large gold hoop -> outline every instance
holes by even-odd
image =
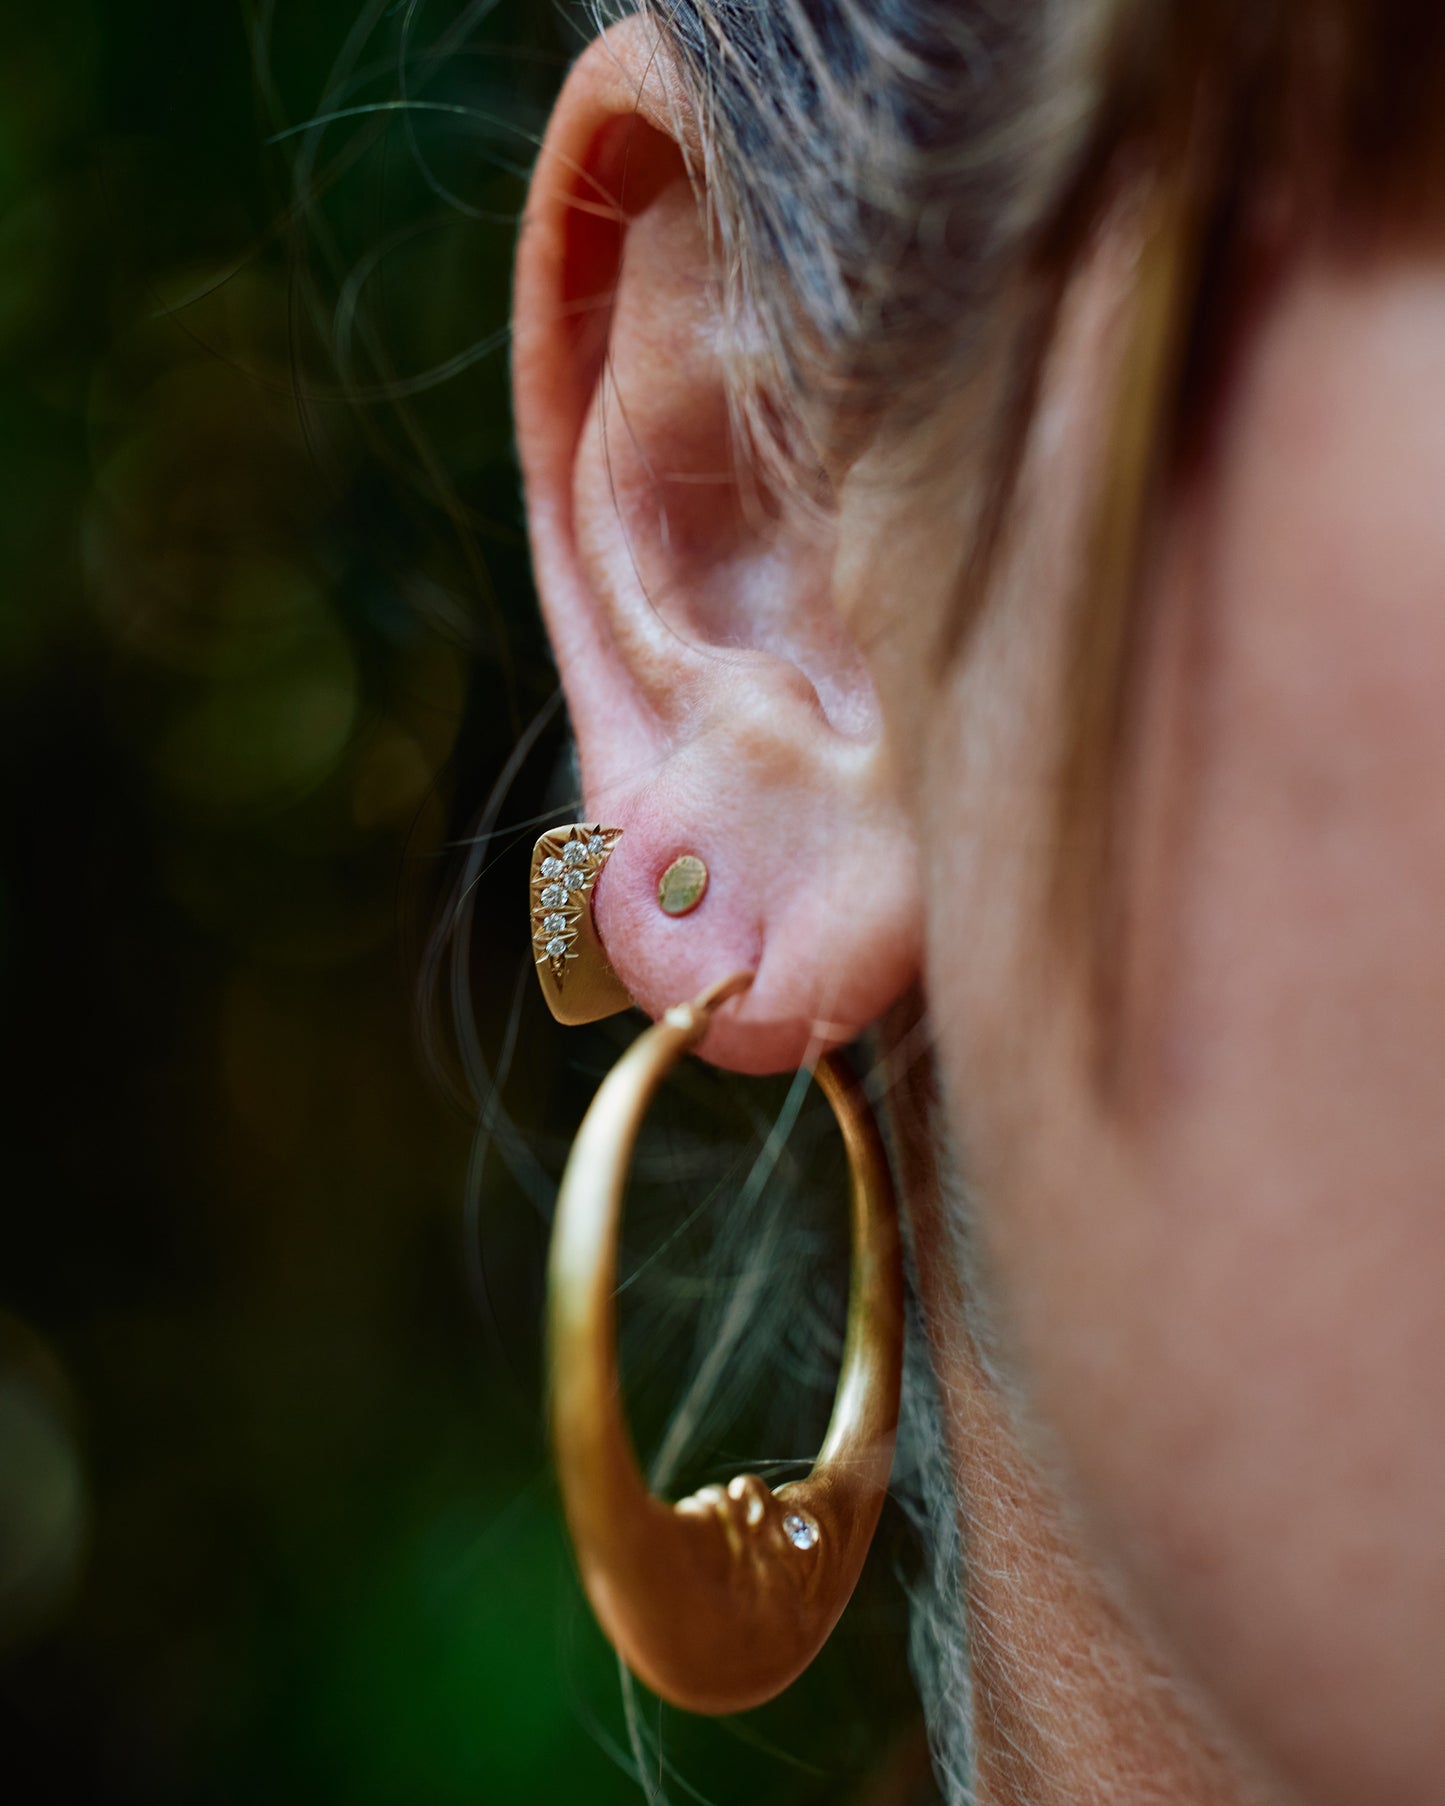
[[[896,1205],[885,1152],[868,1104],[841,1059],[828,1055],[814,1070],[844,1135],[852,1179],[852,1267],[848,1324],[840,1378],[825,1443],[809,1476],[773,1491],[748,1474],[670,1505],[650,1493],[640,1473],[622,1407],[616,1348],[616,1251],[626,1177],[642,1119],[668,1073],[704,1037],[713,1011],[752,982],[741,973],[668,1013],[639,1038],[604,1080],[576,1136],[559,1193],[547,1278],[552,1431],[564,1505],[585,1588],[603,1629],[632,1672],[663,1699],[699,1714],[734,1713],[762,1703],[785,1689],[816,1656],[854,1591],[886,1494],[898,1421],[903,1339],[903,1288]]]

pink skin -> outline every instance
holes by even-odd
[[[1000,958],[980,963],[935,915],[928,975],[956,1113],[975,1164],[1003,1301],[1038,1408],[1057,1433],[1098,1545],[1235,1726],[1313,1801],[1407,1801],[1445,1798],[1445,1226],[1445,706],[1445,428],[1445,271],[1434,265],[1355,270],[1307,261],[1273,299],[1241,362],[1211,465],[1179,506],[1149,609],[1158,622],[1139,680],[1146,703],[1138,757],[1119,1096],[1102,1099],[1077,1049],[1086,1000],[1053,969],[1044,995],[1015,838],[1048,819],[1047,784],[1032,743],[988,730],[991,795],[952,780],[984,755],[964,714],[979,688],[1007,686],[1020,722],[1048,701],[1014,649],[986,649],[952,680],[926,760],[925,844],[942,849],[972,839],[1000,851],[982,879],[939,862],[932,875]],[[1033,658],[1060,644],[1058,590],[1002,634],[1034,635]]]
[[[738,1070],[778,1070],[855,1033],[922,976],[945,1069],[950,1119],[968,1156],[1001,1326],[1087,1558],[1287,1798],[1400,1805],[1445,1799],[1445,378],[1445,266],[1305,257],[1264,307],[1232,377],[1211,459],[1173,506],[1149,594],[1128,825],[1117,1086],[1105,1094],[1084,1054],[1091,1000],[1077,973],[1054,955],[1036,905],[1052,846],[1060,680],[1074,598],[1082,478],[1097,457],[1099,374],[1110,367],[1118,285],[1107,259],[1081,279],[1029,490],[1019,557],[958,663],[941,670],[934,653],[956,546],[947,496],[895,493],[884,457],[847,475],[831,530],[761,520],[741,505],[721,401],[720,330],[701,231],[669,134],[687,125],[631,24],[584,57],[559,105],[530,205],[518,286],[517,399],[539,577],[582,751],[590,815],[628,830],[599,891],[600,928],[622,978],[652,1014],[739,966],[758,965],[756,990],[721,1018],[707,1052]],[[670,922],[656,906],[656,877],[678,851],[701,853],[713,884],[696,914]],[[622,142],[635,183],[611,241],[574,230],[578,195],[619,191]],[[1061,1781],[1063,1797],[1091,1798],[1085,1772]],[[577,327],[577,297],[606,300]]]
[[[704,1051],[739,1071],[780,1071],[860,1032],[909,981],[919,964],[922,928],[911,827],[898,810],[891,749],[881,735],[869,675],[831,605],[826,544],[782,529],[758,531],[753,499],[734,472],[719,330],[704,241],[653,64],[638,121],[639,74],[609,49],[638,41],[631,26],[588,55],[569,83],[533,182],[516,287],[514,373],[535,565],[580,750],[588,816],[626,830],[598,888],[597,925],[616,970],[640,1005],[655,1016],[735,969],[756,969],[753,989],[715,1023]],[[669,921],[657,907],[656,878],[679,850],[699,853],[714,874],[707,899],[693,916]]]

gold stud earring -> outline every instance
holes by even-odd
[[[701,903],[709,882],[708,868],[702,859],[693,854],[685,854],[674,860],[663,873],[658,886],[658,902],[663,911],[670,916],[680,916],[691,912]]]
[[[613,970],[598,935],[593,917],[593,893],[597,880],[621,837],[622,830],[599,825],[573,824],[545,832],[535,843],[531,862],[530,897],[533,950],[542,991],[554,1017],[564,1024],[577,1025],[595,1021],[630,1007],[632,999]]]
[[[750,1474],[670,1505],[649,1492],[639,1470],[621,1406],[616,1347],[617,1243],[625,1182],[642,1117],[670,1069],[704,1038],[715,1010],[752,984],[745,972],[722,982],[646,1029],[604,1080],[576,1137],[559,1193],[548,1271],[548,1328],[552,1432],[564,1506],[585,1589],[603,1629],[629,1668],[663,1699],[700,1714],[734,1713],[770,1700],[807,1668],[831,1631],[856,1585],[885,1497],[897,1428],[903,1353],[903,1285],[895,1200],[886,1157],[874,1118],[856,1082],[836,1055],[819,1060],[814,1073],[842,1128],[852,1176],[852,1284],[843,1364],[825,1443],[809,1476],[774,1491]]]

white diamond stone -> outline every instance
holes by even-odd
[[[563,871],[562,861],[555,857],[547,857],[541,862],[540,871],[543,877],[549,879],[555,879],[561,876]]]
[[[550,936],[564,932],[568,925],[566,916],[561,914],[551,914],[545,917],[542,925],[544,933]]]
[[[604,838],[600,835],[594,835],[589,838],[587,845],[587,853],[593,858],[598,858],[605,852]]]
[[[580,870],[574,867],[565,872],[562,881],[563,887],[567,893],[574,893],[585,886],[585,874]]]
[[[588,855],[587,846],[580,840],[571,840],[563,847],[562,858],[564,863],[568,866],[576,866],[585,863]]]
[[[566,954],[568,945],[567,940],[557,935],[548,941],[546,949],[549,956],[554,959],[560,959]]]
[[[799,1514],[790,1514],[783,1519],[783,1529],[788,1538],[797,1549],[805,1551],[812,1549],[819,1541],[819,1532],[816,1524],[809,1519]]]
[[[543,907],[551,909],[563,905],[567,900],[567,894],[562,885],[556,884],[549,884],[540,892],[540,900]]]

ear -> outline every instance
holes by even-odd
[[[587,816],[625,830],[596,891],[596,924],[615,969],[641,1007],[653,1016],[735,970],[755,969],[754,988],[717,1020],[703,1051],[722,1064],[746,1071],[786,1070],[862,1031],[916,976],[921,938],[915,851],[868,669],[834,606],[834,536],[828,523],[764,497],[738,454],[725,377],[730,338],[711,261],[695,125],[643,20],[615,26],[582,56],[559,99],[533,179],[518,256],[513,381],[536,575],[579,746]],[[672,919],[658,905],[659,876],[682,853],[699,855],[711,872],[706,896],[693,913]]]

